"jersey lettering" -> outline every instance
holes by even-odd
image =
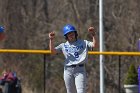
[[[77,52],[74,53],[75,58],[78,58],[79,57],[79,53]]]
[[[65,51],[69,53],[74,53],[79,51],[84,48],[83,45],[79,45],[81,46],[72,46],[74,47],[63,46],[65,47]]]

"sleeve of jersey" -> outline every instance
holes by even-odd
[[[88,48],[88,50],[93,50],[93,42],[85,40]]]
[[[61,53],[62,51],[62,44],[59,45],[55,47],[55,48],[57,52],[57,53]]]

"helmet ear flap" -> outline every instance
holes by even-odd
[[[68,38],[65,34],[64,37],[67,41],[68,39]]]

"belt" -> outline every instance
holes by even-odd
[[[78,64],[76,65],[71,65],[66,67],[83,67],[85,65],[83,64]]]

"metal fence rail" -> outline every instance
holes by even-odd
[[[49,54],[52,52],[48,50],[30,50],[16,49],[0,49],[0,53],[26,53],[30,54],[28,53],[35,54]],[[109,52],[104,52],[92,51],[87,52],[92,55],[92,54],[97,55],[124,55],[128,56],[126,55],[130,56],[131,55],[140,56],[140,52],[117,52],[113,51]]]

